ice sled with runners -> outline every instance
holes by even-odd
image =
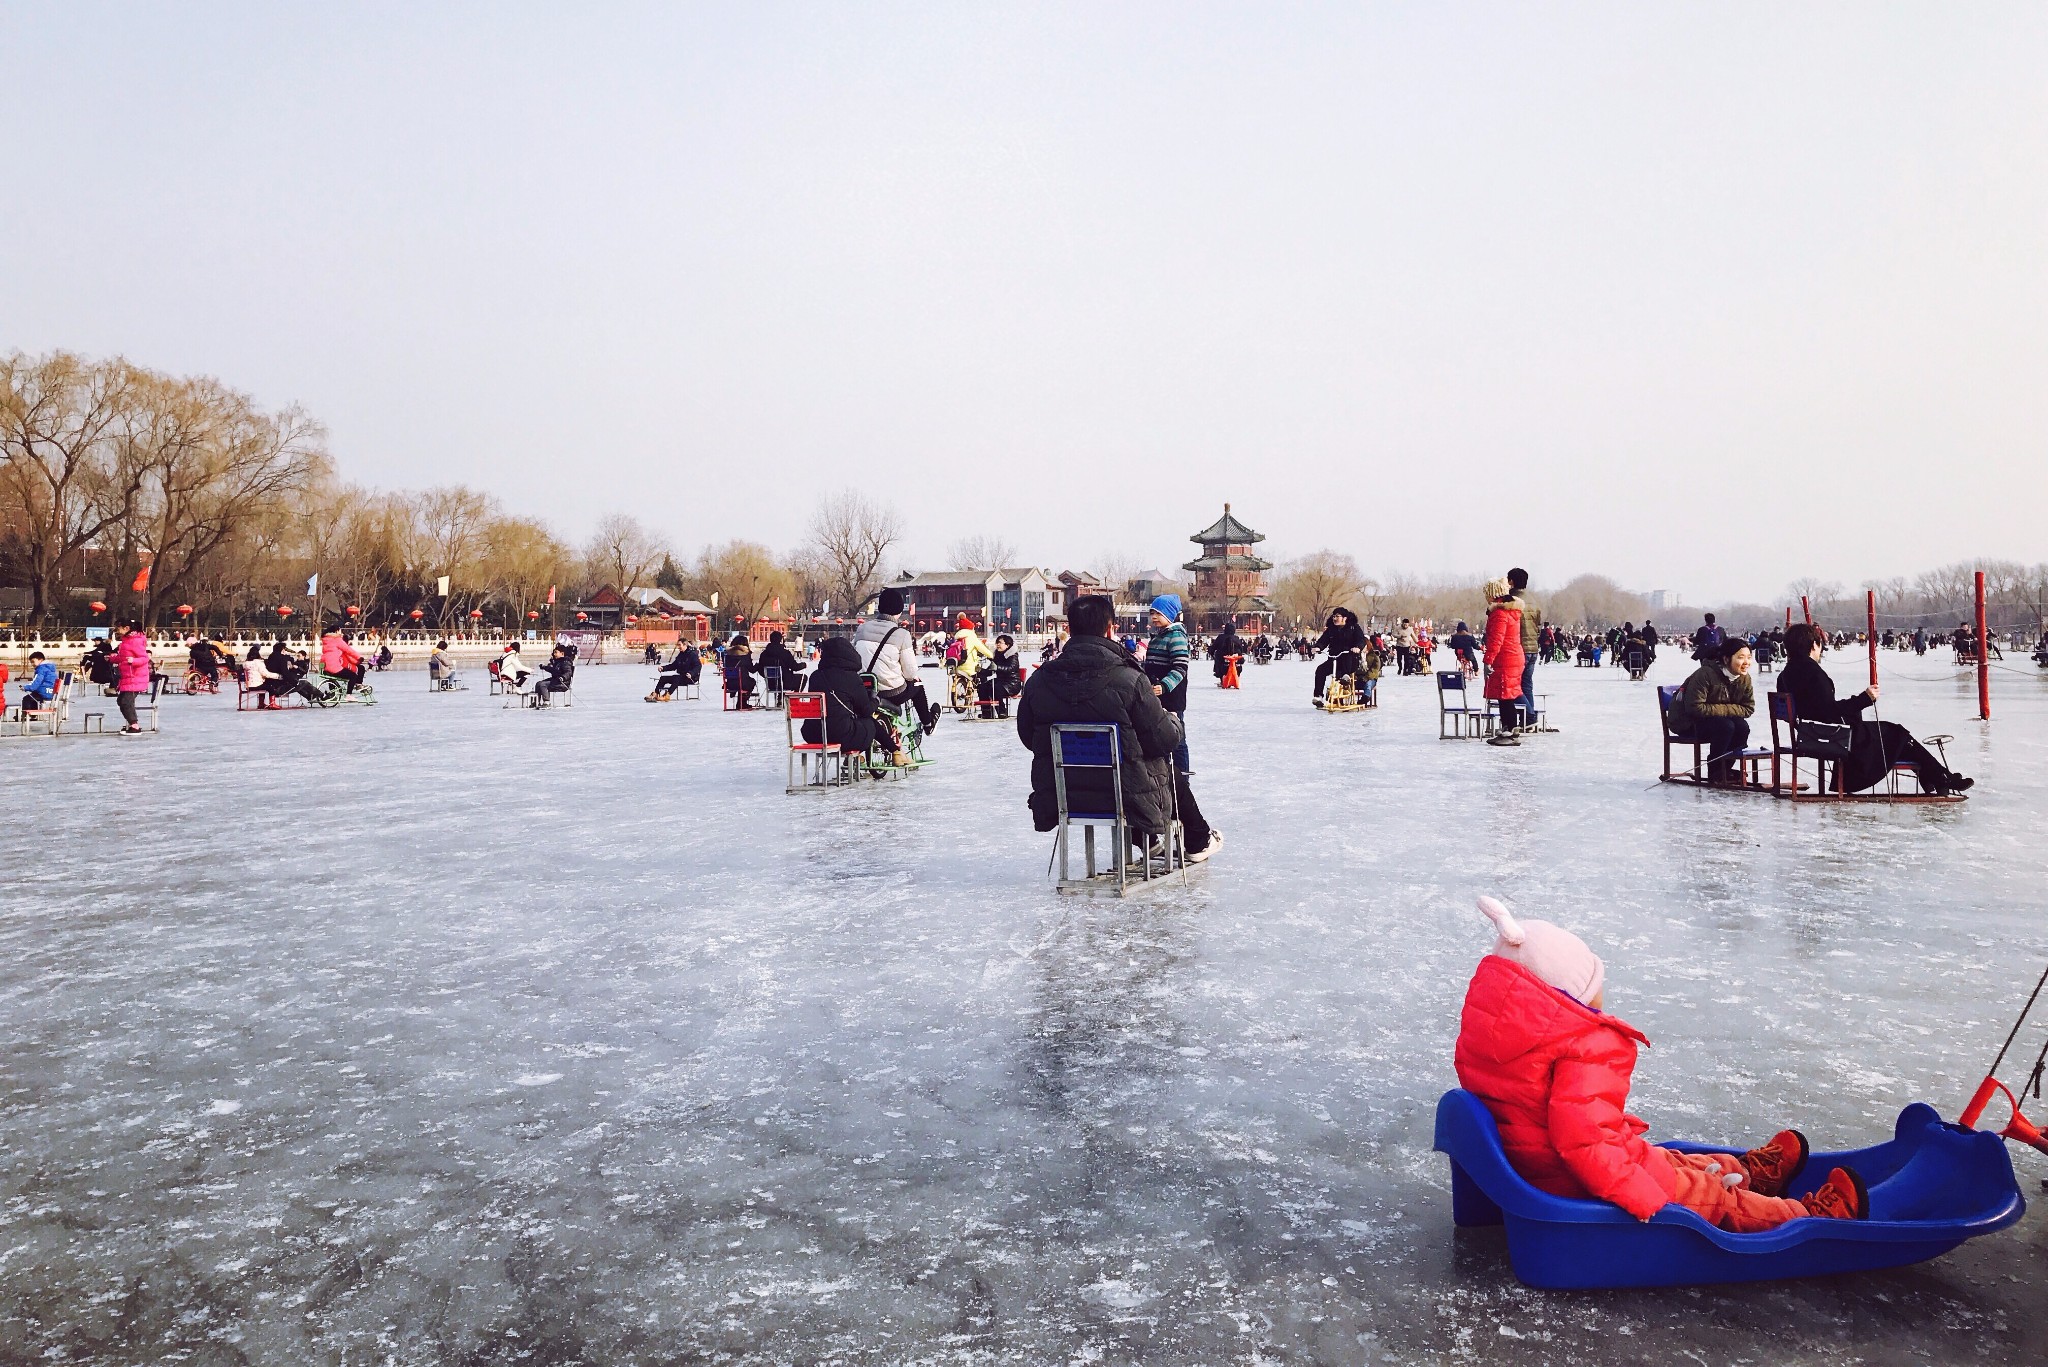
[[[1437,1109],[1434,1147],[1451,1159],[1453,1219],[1460,1228],[1504,1224],[1509,1258],[1517,1279],[1534,1287],[1562,1289],[1668,1286],[1783,1279],[1884,1269],[1925,1261],[2018,1221],[2026,1209],[2003,1140],[1996,1134],[1944,1123],[1932,1107],[1916,1102],[1900,1112],[1892,1140],[1859,1150],[1813,1154],[1786,1194],[1803,1198],[1837,1165],[1855,1169],[1868,1185],[1872,1218],[1867,1220],[1799,1219],[1756,1235],[1727,1233],[1682,1206],[1668,1205],[1644,1223],[1606,1201],[1555,1197],[1527,1183],[1508,1163],[1492,1115],[1476,1095],[1456,1088],[1443,1096]],[[1675,1141],[1668,1146],[1689,1152],[1740,1153],[1738,1148]]]

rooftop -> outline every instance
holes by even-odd
[[[1254,531],[1233,516],[1230,504],[1226,503],[1221,517],[1208,528],[1190,537],[1191,541],[1204,545],[1217,544],[1249,544],[1264,540],[1264,535]]]

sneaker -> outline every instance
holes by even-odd
[[[1521,742],[1513,733],[1498,733],[1488,737],[1486,743],[1490,745],[1508,747],[1519,746]]]
[[[1749,1189],[1766,1196],[1778,1197],[1805,1167],[1809,1156],[1809,1147],[1805,1136],[1797,1129],[1787,1129],[1776,1134],[1767,1143],[1744,1154],[1738,1160],[1747,1177]]]
[[[1211,828],[1209,840],[1201,850],[1189,853],[1185,858],[1190,865],[1206,862],[1223,845],[1223,837],[1221,831]]]
[[[120,728],[119,733],[124,736],[137,735],[142,734],[142,728],[138,726],[127,726]]]
[[[1326,704],[1325,699],[1319,696],[1314,698],[1312,701],[1313,706],[1319,709],[1325,708]]]
[[[943,714],[937,708],[930,715],[922,720],[922,729],[926,735],[933,734]]]
[[[1809,1215],[1813,1217],[1860,1220],[1869,1218],[1869,1199],[1865,1182],[1853,1170],[1837,1167],[1830,1172],[1826,1181],[1803,1201]]]

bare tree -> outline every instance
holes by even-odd
[[[118,463],[112,439],[128,404],[132,370],[122,361],[90,362],[70,353],[57,352],[37,359],[14,353],[0,359],[0,497],[7,501],[25,562],[31,595],[30,615],[39,622],[49,615],[65,563],[119,528],[141,495],[142,470]]]
[[[651,586],[653,574],[669,552],[665,539],[646,528],[630,515],[612,514],[602,518],[584,550],[591,579],[611,583],[624,596],[631,588]]]
[[[1323,623],[1335,607],[1350,606],[1363,590],[1365,578],[1353,558],[1330,550],[1319,550],[1294,560],[1283,568],[1273,587],[1274,602],[1281,615],[1293,622]]]
[[[1014,543],[1000,536],[987,534],[975,534],[953,542],[949,550],[950,569],[958,570],[995,569],[1008,567],[1014,564],[1019,553]]]
[[[902,536],[901,516],[893,509],[875,503],[857,490],[848,488],[826,498],[818,508],[810,528],[811,544],[830,565],[831,601],[842,603],[847,612],[856,612],[879,585],[885,556]]]

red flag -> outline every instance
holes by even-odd
[[[781,603],[778,595],[773,600],[771,610],[778,613],[781,611]]]
[[[144,565],[133,582],[131,591],[139,593],[147,591],[151,570],[150,566]]]
[[[550,605],[556,605],[556,587],[551,584],[546,597],[546,602]]]

